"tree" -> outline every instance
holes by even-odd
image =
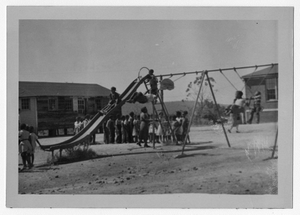
[[[196,111],[195,109],[194,123],[199,124],[201,124],[201,119],[206,119],[210,121],[217,122],[218,116],[216,106],[212,100],[212,95],[209,87],[207,86],[209,85],[208,81],[206,77],[204,77],[203,85],[197,102]],[[202,81],[202,74],[201,76],[197,76],[194,81],[189,83],[185,93],[187,93],[186,98],[188,100],[196,100],[200,85]],[[213,77],[209,77],[210,82],[213,89],[213,87],[216,82]],[[220,108],[219,104],[218,107]]]
[[[211,121],[215,124],[219,122],[219,116],[217,110],[217,105],[212,101],[210,101],[206,99],[205,101],[204,99],[204,106],[202,116],[203,119],[208,119],[206,120]],[[220,111],[221,115],[225,112],[225,107],[218,104],[218,110]]]

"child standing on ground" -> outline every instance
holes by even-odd
[[[122,119],[122,143],[128,143],[128,119],[129,119],[128,115],[123,115],[121,119]]]
[[[156,129],[156,125],[154,121],[153,123],[153,115],[150,115],[149,129],[148,134],[149,132],[149,141],[150,143],[156,140],[155,139],[156,133],[155,135]]]
[[[178,131],[181,125],[180,126],[179,120],[178,122],[176,118],[177,118],[175,114],[172,118],[172,129],[174,133],[173,140],[176,144],[177,146],[178,144],[179,138],[180,138],[178,134],[179,133]]]
[[[29,169],[32,168],[32,164],[31,162],[30,155],[32,151],[32,147],[30,142],[29,139],[30,134],[29,131],[26,130],[26,124],[21,124],[19,134],[19,152],[21,156],[23,165],[23,167],[21,170],[21,171],[26,169],[28,167]]]
[[[176,132],[177,138],[177,140],[182,142],[183,141],[182,138],[183,130],[182,126],[183,120],[182,115],[180,111],[177,111],[176,114],[176,120],[177,120],[179,124],[179,128],[177,130],[177,134]]]
[[[133,126],[134,116],[135,116],[134,112],[130,112],[129,114],[128,123],[128,143],[133,143]]]
[[[34,156],[36,145],[37,142],[40,146],[40,143],[38,139],[38,137],[35,133],[34,131],[34,127],[32,126],[30,126],[30,131],[29,129],[30,134],[30,138],[29,138],[31,142],[32,149],[30,157],[31,157],[31,163],[33,167],[34,165]]]
[[[189,119],[187,117],[188,113],[189,112],[185,111],[183,113],[183,119],[182,126],[183,130],[182,134],[183,142],[186,136],[187,136],[187,143],[191,143],[190,138],[188,133]]]
[[[243,94],[243,92],[241,91],[237,91],[236,94],[235,98],[231,107],[231,111],[230,115],[231,119],[231,126],[228,130],[229,133],[231,133],[232,128],[235,127],[236,127],[236,133],[239,133],[239,125],[241,122],[241,113],[244,113],[245,99],[242,98]]]
[[[163,135],[165,131],[163,127],[164,120],[165,120],[163,116],[163,114],[161,111],[159,114],[159,121],[156,135],[158,136],[158,142],[162,143],[164,142],[164,138]]]
[[[115,122],[116,139],[116,143],[122,143],[122,124],[121,115],[119,114],[117,114],[117,118]]]
[[[74,123],[74,133],[75,135],[79,133],[80,130],[82,125],[81,122],[80,117],[76,117],[76,121]]]
[[[134,143],[138,142],[139,126],[140,126],[139,123],[138,117],[139,117],[138,115],[134,115],[133,126],[132,136],[133,138],[133,142],[136,142]]]
[[[254,105],[251,109],[249,121],[248,119],[247,123],[250,124],[251,124],[253,119],[254,114],[256,114],[256,123],[259,124],[260,120],[260,112],[262,108],[261,107],[261,94],[258,90],[257,93],[256,91],[254,97],[250,97],[250,100],[254,100]]]
[[[114,141],[115,135],[115,127],[114,122],[112,114],[110,117],[109,115],[109,120],[107,121],[106,126],[108,130],[109,135],[109,139],[108,143],[114,143],[115,139]]]
[[[103,140],[105,144],[108,144],[109,142],[109,131],[107,127],[106,126],[107,121],[104,121],[102,126],[103,130]]]

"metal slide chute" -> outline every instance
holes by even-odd
[[[140,85],[144,83],[148,76],[146,74],[146,76],[140,79],[138,78],[132,81],[131,83],[120,96],[120,103],[111,105],[109,104],[106,106],[95,115],[85,128],[83,128],[80,132],[69,139],[60,143],[53,144],[49,145],[40,146],[42,150],[49,151],[60,150],[73,147],[89,141],[90,139],[90,135],[96,132],[97,129],[101,126],[103,122],[107,121],[109,119],[109,115],[117,110],[122,106],[125,104],[125,103],[132,95],[137,90]]]

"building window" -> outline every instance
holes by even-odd
[[[65,110],[72,111],[73,109],[73,100],[70,98],[69,98],[65,100]]]
[[[49,98],[48,102],[49,106],[48,109],[49,107],[49,111],[56,110],[57,110],[57,100],[54,98]]]
[[[37,98],[37,107],[38,111],[48,111],[48,98]]]
[[[84,99],[80,99],[79,97],[78,102],[78,112],[80,113],[84,113],[85,109],[85,104]]]
[[[24,110],[29,110],[30,108],[30,99],[21,99],[21,109]]]
[[[97,98],[96,101],[96,107],[99,111],[102,107],[101,104],[101,99]]]
[[[278,100],[278,91],[277,78],[274,78],[270,79],[266,79],[266,95],[267,101],[274,100]]]
[[[72,111],[73,109],[73,102],[72,98],[68,97],[59,97],[58,100],[58,108],[59,110],[68,111]]]

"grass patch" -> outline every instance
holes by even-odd
[[[64,149],[61,156],[60,156],[59,152],[56,152],[54,155],[54,160],[48,158],[47,161],[48,163],[52,163],[57,164],[75,162],[82,161],[92,159],[97,157],[98,156],[96,152],[90,148],[82,147],[73,147],[75,148],[65,149]]]

